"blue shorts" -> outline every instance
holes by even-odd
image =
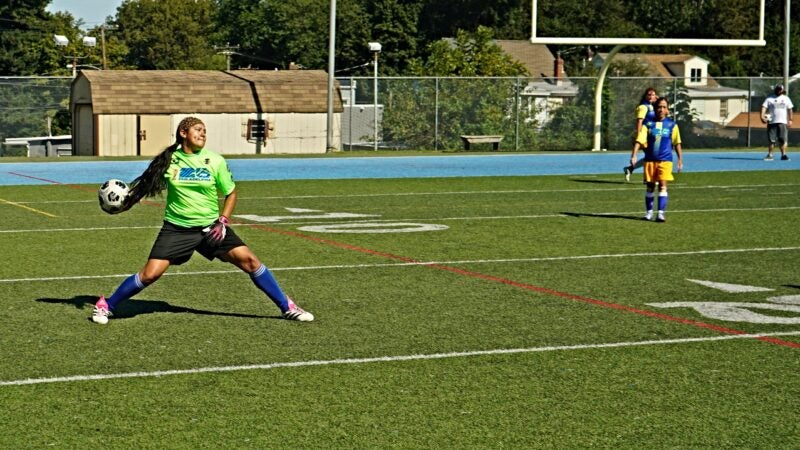
[[[215,247],[208,245],[204,239],[203,227],[181,227],[165,221],[150,252],[149,259],[169,260],[171,265],[180,265],[188,261],[195,250],[209,260],[220,258],[234,248],[246,245],[236,234],[231,227],[226,228],[226,237],[221,244]]]

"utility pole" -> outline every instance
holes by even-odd
[[[218,54],[222,54],[226,56],[226,65],[227,69],[225,70],[231,71],[231,55],[235,54],[235,50],[239,49],[239,45],[231,46],[229,43],[224,46],[214,46],[213,48],[216,50],[221,50],[216,53]]]
[[[100,26],[101,38],[102,63],[103,70],[108,70],[107,63],[106,45],[105,32],[106,29],[112,30],[116,30],[117,26],[104,24]]]

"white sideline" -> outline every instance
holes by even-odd
[[[354,364],[365,364],[383,362],[395,362],[498,355],[593,349],[615,348],[654,345],[677,344],[744,339],[750,339],[774,336],[793,336],[800,335],[800,331],[756,334],[730,335],[706,337],[639,341],[608,343],[508,349],[487,350],[429,354],[375,357],[371,358],[354,358],[327,360],[318,360],[230,366],[209,367],[143,372],[134,372],[111,374],[82,375],[42,378],[31,378],[19,380],[0,381],[0,386],[16,386],[51,383],[60,383],[105,380],[125,378],[138,378],[229,372],[251,370],[268,370],[284,368]]]
[[[652,256],[677,256],[759,252],[798,251],[800,247],[777,247],[775,248],[761,248],[727,249],[674,252],[656,252],[568,256],[470,260],[432,261],[424,261],[393,263],[329,265],[323,266],[275,267],[269,270],[274,271],[355,269],[436,265],[477,264],[512,263],[559,261]],[[92,279],[113,278],[124,278],[131,275],[127,274],[92,275],[79,275],[73,276],[0,279],[0,283],[10,283]],[[167,272],[163,276],[182,276],[218,274],[240,274],[241,270],[231,270],[196,271],[178,272]]]

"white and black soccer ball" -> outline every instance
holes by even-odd
[[[129,193],[129,186],[124,182],[117,179],[111,179],[104,182],[99,188],[98,193],[100,208],[107,213],[111,214],[115,214],[122,211],[124,202]]]

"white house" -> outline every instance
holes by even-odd
[[[690,108],[696,111],[698,121],[710,121],[721,125],[725,125],[739,114],[748,111],[748,102],[749,92],[745,90],[723,86],[707,74],[709,61],[694,55],[684,54],[630,54],[618,53],[613,61],[628,61],[633,60],[642,64],[646,71],[646,76],[667,79],[679,79],[687,89],[687,94],[690,99]],[[607,54],[596,54],[593,64],[602,64]]]
[[[564,61],[559,57],[555,57],[545,45],[531,43],[527,40],[496,40],[495,43],[508,55],[526,68],[533,79],[528,80],[521,94],[523,105],[530,112],[534,113],[532,121],[541,127],[550,121],[552,112],[577,96],[578,88],[568,77],[564,69]]]

